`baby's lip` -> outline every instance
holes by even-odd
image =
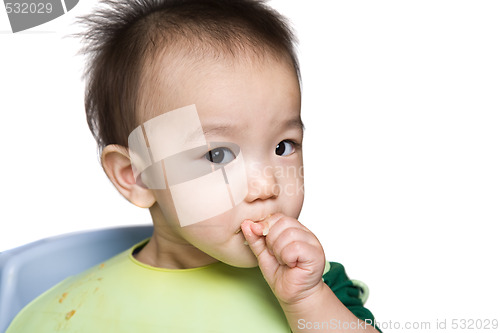
[[[272,215],[270,214],[266,214],[268,215],[264,215],[263,217],[256,219],[248,219],[253,221],[256,222],[260,222],[267,218],[268,217]],[[241,232],[241,227],[234,233],[237,234],[240,232]]]

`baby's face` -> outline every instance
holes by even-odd
[[[298,81],[293,67],[284,61],[269,60],[257,64],[244,63],[240,64],[211,63],[200,70],[185,69],[170,73],[169,82],[175,81],[177,89],[173,93],[171,87],[160,79],[153,97],[159,114],[190,105],[195,105],[206,141],[210,143],[216,142],[223,144],[212,145],[210,154],[200,154],[199,158],[215,167],[231,163],[238,154],[233,147],[239,147],[246,176],[245,190],[239,201],[229,209],[196,223],[186,225],[182,220],[178,210],[170,188],[153,190],[157,201],[156,209],[151,209],[156,231],[176,243],[196,247],[202,253],[233,266],[252,267],[258,263],[245,242],[239,225],[246,219],[257,221],[273,213],[279,212],[298,219],[303,203],[303,178],[302,145],[303,131],[300,116],[300,93]],[[193,188],[193,197],[204,193],[208,196],[214,195],[210,188],[205,187]],[[200,208],[189,202],[189,195],[184,195],[186,207]],[[197,251],[185,251],[191,256]]]

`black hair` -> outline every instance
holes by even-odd
[[[138,125],[137,106],[141,91],[140,79],[144,72],[145,59],[154,57],[156,53],[172,44],[191,45],[206,50],[206,45],[210,49],[233,55],[244,49],[259,54],[267,53],[286,59],[291,63],[300,81],[300,72],[295,49],[296,40],[290,27],[283,17],[260,0],[106,0],[100,2],[99,6],[92,14],[79,18],[79,23],[85,24],[85,31],[77,36],[82,37],[84,46],[80,52],[87,56],[85,106],[88,124],[100,151],[108,144],[117,144],[128,147],[128,134]]]

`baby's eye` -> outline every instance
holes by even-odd
[[[286,156],[291,154],[295,151],[294,147],[294,143],[289,140],[283,140],[277,145],[275,151],[276,155],[282,156]]]
[[[211,162],[213,163],[220,164],[225,164],[230,162],[236,158],[234,154],[229,148],[225,147],[220,147],[211,150],[205,154],[205,158]]]

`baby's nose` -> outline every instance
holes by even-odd
[[[248,178],[248,193],[245,201],[251,202],[257,200],[264,200],[278,197],[280,192],[279,184],[275,175],[275,171],[273,166],[268,165],[264,166],[260,165],[253,165],[249,173]]]

